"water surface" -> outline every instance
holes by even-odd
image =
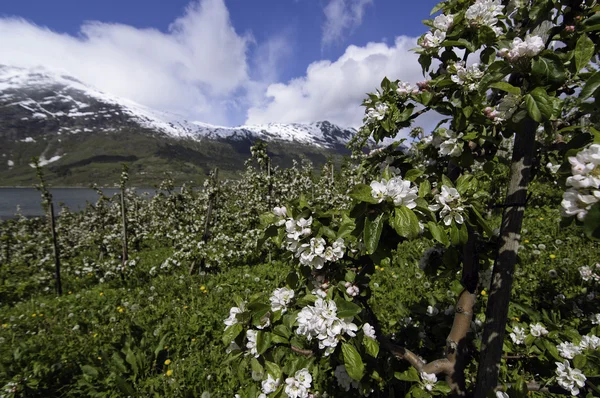
[[[44,213],[41,204],[41,195],[39,191],[34,188],[0,188],[0,219],[8,219],[16,217],[18,207],[22,215],[29,217],[42,216]],[[62,202],[71,210],[76,211],[81,210],[85,208],[87,202],[95,203],[99,197],[95,190],[87,188],[53,188],[49,190],[53,196],[53,201],[55,205],[55,211],[58,212]],[[104,188],[103,191],[106,196],[110,197],[119,192],[119,188]],[[135,190],[139,194],[146,192],[154,194],[154,189],[144,189],[140,188]]]

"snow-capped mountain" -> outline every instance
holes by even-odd
[[[247,125],[236,127],[216,126],[196,121],[190,121],[178,115],[149,108],[127,99],[118,97],[99,91],[84,84],[73,77],[43,68],[26,69],[0,65],[0,106],[3,110],[0,116],[0,126],[3,130],[17,136],[23,125],[33,124],[41,128],[40,132],[48,133],[53,131],[60,134],[75,134],[85,131],[99,130],[104,131],[127,125],[135,124],[142,128],[176,138],[182,138],[195,140],[210,139],[260,138],[268,141],[277,140],[287,141],[327,148],[332,148],[346,144],[356,131],[339,127],[326,121],[309,124],[290,124],[272,123],[261,125]]]
[[[36,178],[29,165],[32,156],[40,157],[40,163],[48,169],[50,181],[64,185],[88,185],[92,182],[113,184],[121,162],[128,162],[137,172],[132,178],[138,184],[161,181],[166,171],[172,173],[177,182],[201,179],[210,169],[218,166],[225,176],[235,176],[250,155],[249,148],[258,138],[268,141],[270,152],[275,164],[289,166],[291,161],[306,157],[317,166],[332,156],[349,153],[344,146],[357,130],[342,128],[326,121],[309,124],[285,124],[273,123],[262,125],[230,127],[216,126],[189,120],[178,115],[149,108],[129,100],[97,90],[66,74],[44,68],[26,69],[0,65],[0,186],[15,185],[30,185]]]

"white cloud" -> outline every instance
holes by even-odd
[[[370,43],[363,47],[349,46],[341,57],[334,62],[320,61],[310,64],[304,77],[294,79],[286,83],[271,84],[266,91],[266,100],[250,108],[248,112],[247,124],[274,122],[288,123],[293,122],[302,123],[327,120],[340,125],[357,127],[361,125],[364,114],[364,108],[361,104],[367,93],[376,91],[385,76],[393,80],[397,79],[413,83],[424,80],[417,54],[409,50],[416,47],[416,38],[402,36],[395,39],[394,45],[389,46],[383,43]],[[427,113],[418,119],[417,124],[425,128],[432,128],[440,119],[439,115],[431,115]]]
[[[326,46],[342,40],[347,31],[357,27],[362,23],[364,12],[366,7],[374,2],[372,0],[330,0],[324,9],[326,20],[323,27],[322,45]]]
[[[90,22],[83,24],[78,37],[57,33],[21,19],[9,18],[0,18],[0,64],[24,67],[44,66],[63,70],[84,82],[109,93],[127,98],[157,109],[173,111],[207,122],[228,124],[231,98],[249,82],[247,54],[251,38],[237,34],[231,24],[228,11],[223,0],[203,0],[189,4],[184,15],[173,22],[166,33],[153,29],[140,29],[125,25],[96,22]]]

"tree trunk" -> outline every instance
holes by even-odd
[[[531,177],[532,162],[535,154],[535,136],[537,124],[529,119],[522,132],[516,134],[510,171],[510,178],[507,190],[502,221],[501,232],[498,244],[499,248],[494,265],[488,303],[486,311],[486,318],[481,346],[481,357],[479,365],[475,397],[483,397],[497,386],[506,324],[514,272],[520,240],[520,235],[527,196],[527,192]]]
[[[127,219],[125,203],[125,189],[123,186],[121,189],[121,201],[122,223],[122,235],[123,243],[122,266],[122,275],[125,273],[126,263],[128,259],[128,246],[127,223]]]
[[[57,240],[57,236],[56,232],[54,214],[54,206],[52,202],[49,205],[50,219],[50,223],[53,246],[53,250],[55,265],[55,289],[58,296],[62,296],[62,289],[60,267],[60,263],[59,248]]]
[[[218,168],[215,168],[212,186],[213,191],[209,193],[207,213],[206,215],[204,231],[202,237],[202,242],[207,242],[209,238],[209,230],[212,214],[213,208],[215,204],[217,196],[215,190],[218,183]],[[195,261],[190,266],[189,274],[192,275],[195,271],[197,267]],[[203,268],[206,260],[202,258],[198,267],[199,269]]]

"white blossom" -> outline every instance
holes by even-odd
[[[438,314],[439,312],[438,308],[437,308],[434,306],[429,305],[427,308],[426,313],[429,316],[434,316]]]
[[[274,207],[273,212],[276,216],[281,217],[286,217],[287,213],[287,210],[285,206],[277,207],[278,206]]]
[[[464,218],[462,214],[464,210],[461,197],[456,188],[450,187],[443,185],[440,194],[436,194],[434,198],[437,203],[428,206],[429,210],[436,211],[441,209],[440,216],[443,220],[445,225],[449,226],[454,218],[456,223],[460,224],[464,223]]]
[[[300,335],[304,335],[309,341],[316,337],[319,341],[319,348],[325,350],[325,356],[330,355],[335,349],[342,334],[346,334],[353,337],[358,327],[348,319],[341,319],[337,317],[337,306],[333,300],[325,300],[319,297],[315,302],[313,306],[309,305],[303,308],[297,316],[298,327],[295,332]]]
[[[499,36],[502,32],[502,28],[495,26],[498,22],[498,16],[502,15],[504,7],[499,0],[478,0],[468,8],[465,14],[465,18],[474,26],[488,26]]]
[[[512,339],[513,343],[518,345],[523,344],[524,341],[526,336],[524,328],[518,327],[520,326],[517,326],[513,327],[513,332],[510,333],[511,341]]]
[[[546,166],[550,171],[552,174],[556,174],[560,168],[561,165],[559,164],[555,165],[550,162],[549,161],[546,165]]]
[[[308,392],[307,388],[302,385],[299,381],[292,377],[288,377],[286,380],[286,386],[284,391],[289,398],[308,398]]]
[[[433,24],[435,28],[443,32],[447,32],[453,24],[454,20],[454,15],[450,14],[447,15],[441,14],[434,19]]]
[[[600,347],[600,338],[597,336],[582,336],[582,340],[580,341],[579,348],[582,350],[590,349],[594,350]]]
[[[369,323],[365,323],[363,326],[363,331],[366,337],[376,340],[375,330]]]
[[[436,375],[431,373],[421,372],[420,375],[421,378],[425,388],[428,391],[432,391],[435,386],[437,379]]]
[[[461,155],[463,151],[463,143],[460,139],[463,135],[462,133],[458,134],[451,130],[447,130],[442,133],[441,137],[445,140],[440,143],[439,148],[439,156],[448,156],[457,157]]]
[[[372,181],[370,185],[371,187],[371,194],[380,203],[385,200],[389,199],[392,200],[395,206],[405,206],[410,209],[416,208],[416,200],[418,197],[418,188],[409,181],[405,180],[398,176],[387,181],[384,179],[380,182],[376,181]]]
[[[548,330],[541,324],[538,323],[530,325],[530,332],[532,336],[537,337],[548,334]]]
[[[257,349],[257,340],[256,342],[258,332],[255,330],[248,330],[246,333],[247,340],[246,348],[251,352],[249,353],[255,356],[256,357],[260,356],[259,355]]]
[[[237,319],[236,315],[244,311],[245,302],[239,307],[234,307],[230,308],[229,317],[223,321],[226,326],[226,328],[235,324],[239,323],[238,319]]]
[[[591,207],[600,200],[600,144],[594,144],[576,154],[576,156],[568,158],[571,168],[571,172],[572,176],[568,177],[566,183],[570,188],[565,191],[561,205],[563,208],[563,214],[567,216],[577,216],[578,220],[582,221]]]
[[[539,54],[545,48],[545,44],[540,36],[528,36],[523,40],[517,36],[510,45],[510,49],[504,48],[499,51],[500,55],[508,59],[509,61],[514,62],[521,58],[531,58]]]
[[[563,342],[557,346],[557,350],[558,350],[560,356],[567,359],[572,359],[577,355],[581,353],[581,349],[577,346],[570,342]]]
[[[592,314],[590,317],[591,322],[596,325],[600,324],[600,313],[596,313],[598,314]]]
[[[275,289],[271,297],[270,296],[271,308],[272,311],[277,311],[281,310],[282,313],[285,313],[287,310],[287,306],[294,297],[294,291],[286,287]]]
[[[367,113],[366,122],[369,123],[376,121],[380,121],[384,118],[386,114],[389,109],[388,105],[384,103],[377,103],[374,108],[369,108],[367,109]]]
[[[262,382],[262,392],[265,394],[269,394],[276,391],[278,387],[279,387],[281,383],[281,379],[277,379],[277,380],[272,377],[271,374],[268,374],[267,379]]]
[[[470,66],[465,67],[465,62],[461,61],[454,64],[455,74],[451,74],[451,80],[456,83],[460,85],[465,87],[469,91],[475,91],[478,86],[479,80],[483,77],[484,73],[480,68],[479,64],[476,63]]]
[[[398,83],[398,87],[396,90],[397,94],[402,98],[407,98],[409,95],[418,93],[418,89],[413,86],[409,83],[405,82],[400,82]]]
[[[446,38],[446,34],[443,30],[436,29],[435,31],[426,33],[420,42],[421,47],[428,49],[438,48],[443,40]]]
[[[571,392],[573,396],[579,395],[580,390],[578,389],[584,387],[586,379],[585,375],[578,369],[571,368],[569,361],[565,360],[563,363],[557,362],[555,363],[557,367],[556,371],[557,381],[559,386]]]

